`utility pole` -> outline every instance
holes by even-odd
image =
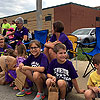
[[[38,30],[42,30],[42,0],[36,0],[36,6],[37,10],[36,8],[36,14],[37,24],[37,28]]]

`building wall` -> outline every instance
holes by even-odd
[[[64,23],[64,31],[67,35],[67,33],[70,33],[71,29],[70,31],[71,26],[70,28],[71,24],[71,18],[70,20],[71,16],[70,18],[71,14],[71,11],[70,13],[71,7],[71,5],[63,5],[65,6],[61,6],[54,8],[54,21],[60,20],[61,21]]]
[[[67,34],[72,32],[76,30],[76,29],[90,27],[95,27],[100,26],[100,21],[96,21],[96,17],[100,17],[100,10],[98,10],[88,7],[78,5],[74,4],[70,4],[70,5],[59,6],[54,8],[54,21],[60,20],[64,23],[65,29],[64,33],[65,32]]]
[[[12,16],[9,17],[5,17],[10,24],[11,22],[11,21],[16,19],[17,17],[21,17],[25,20],[27,20],[27,24],[24,24],[25,28],[26,27],[32,32],[35,30],[37,30],[36,15],[36,13],[34,10],[33,12],[25,13]],[[49,29],[50,33],[51,31],[51,26],[52,28],[51,24],[53,24],[51,22],[55,21],[53,20],[54,18],[54,8],[50,8],[52,9],[46,9],[42,10],[42,27],[43,25],[42,29],[44,29],[42,30]],[[52,19],[51,17],[51,20],[53,21],[45,21],[45,17],[49,15],[47,14],[51,14]],[[1,18],[0,21],[1,24],[3,19],[3,18]]]
[[[90,8],[82,6],[75,5],[71,5],[71,32],[72,32],[77,29],[79,28],[90,27],[97,27],[98,25],[98,21],[96,25],[96,17],[100,17],[100,10],[97,10]],[[99,22],[100,24],[100,21]]]

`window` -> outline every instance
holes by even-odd
[[[96,17],[96,21],[100,21],[100,17]]]
[[[27,24],[27,20],[24,20],[24,24]]]
[[[46,16],[45,19],[45,21],[51,21],[51,16]]]

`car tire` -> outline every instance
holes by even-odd
[[[87,39],[86,39],[82,42],[85,43],[89,43],[91,42]]]
[[[86,39],[82,42],[85,43],[89,43],[91,42],[87,39]],[[87,46],[83,46],[86,47],[91,47],[89,46],[85,45]]]

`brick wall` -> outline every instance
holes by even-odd
[[[60,20],[64,23],[65,29],[65,31],[63,32],[67,33],[65,34],[70,33],[76,30],[76,29],[88,27],[95,27],[99,26],[100,28],[100,21],[96,21],[96,17],[100,17],[100,10],[97,10],[89,7],[81,6],[73,4],[68,5],[61,6],[54,8],[54,21]]]
[[[36,13],[34,10],[33,12],[25,13],[21,14],[8,17],[6,17],[7,20],[10,24],[12,20],[14,20],[18,17],[23,17],[24,20],[27,20],[27,24],[24,24],[25,28],[26,27],[32,32],[35,30],[37,30],[37,26],[36,23],[37,25],[36,20]],[[43,28],[42,26],[43,31],[45,29],[49,29],[50,33],[51,31],[51,22],[55,21],[54,20],[54,9],[52,8],[50,9],[42,10],[42,16],[43,14],[42,19],[43,23],[42,24]],[[45,21],[45,17],[49,15],[47,14],[51,14],[52,18],[50,19],[53,21]],[[2,23],[2,20],[4,19],[0,19],[0,23]]]

